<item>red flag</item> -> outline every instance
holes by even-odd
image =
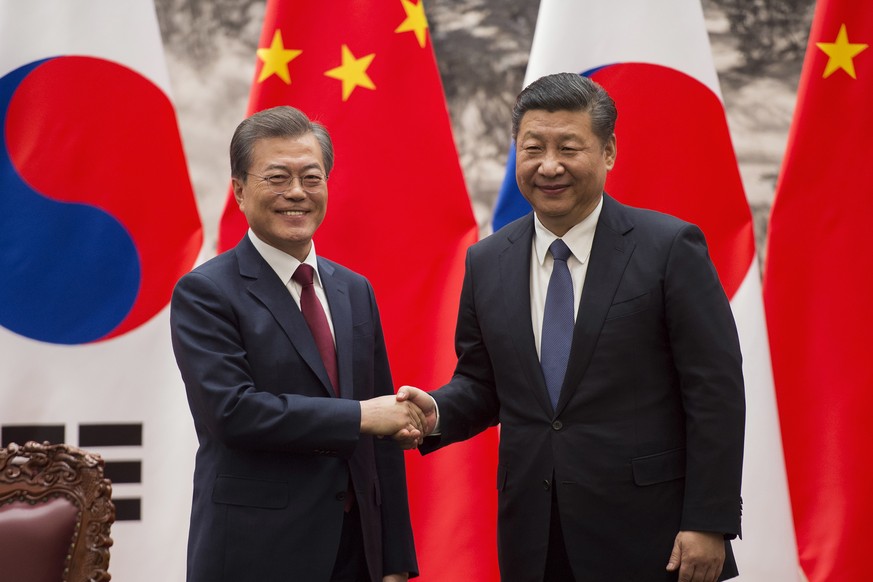
[[[873,133],[873,13],[867,4],[849,0],[820,0],[815,13],[799,88],[797,105],[770,223],[764,287],[775,380],[783,433],[785,455],[801,565],[810,582],[829,580],[859,580],[868,579],[867,546],[869,520],[873,513],[873,454],[870,447],[873,434],[869,417],[873,404],[873,360],[870,355],[873,320],[873,271],[870,267],[873,181]]]
[[[315,237],[319,254],[335,260],[370,278],[378,299],[395,382],[433,388],[449,380],[456,361],[452,346],[466,248],[477,239],[477,231],[456,152],[423,5],[410,0],[324,2],[271,0],[267,5],[248,113],[279,105],[292,105],[327,126],[334,141],[337,163],[329,178],[329,210]],[[496,493],[492,484],[496,470],[496,432],[491,432],[422,460],[417,452],[407,456],[411,509],[422,580],[496,580]],[[219,251],[234,246],[246,230],[246,224],[231,195],[221,223]]]

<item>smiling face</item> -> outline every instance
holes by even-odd
[[[534,109],[526,112],[521,119],[516,142],[516,178],[520,191],[533,208],[542,224],[556,235],[561,236],[591,213],[601,198],[607,174],[613,167],[616,156],[616,143],[614,134],[604,143],[592,132],[591,117],[588,112],[560,110],[553,112]]]
[[[295,138],[264,138],[255,142],[252,152],[252,163],[244,179],[233,178],[232,182],[235,198],[249,225],[258,238],[270,245],[287,253],[302,261],[310,251],[312,236],[325,218],[327,203],[327,185],[324,180],[319,187],[304,189],[300,178],[313,173],[326,176],[321,148],[314,134],[307,133]],[[279,177],[284,176],[295,176],[286,192],[276,194],[273,186],[259,177]]]

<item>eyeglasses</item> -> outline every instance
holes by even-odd
[[[290,189],[295,179],[298,179],[303,190],[309,192],[314,192],[320,190],[326,182],[327,177],[317,172],[310,172],[300,176],[296,176],[284,173],[277,173],[264,176],[246,172],[246,174],[260,179],[274,194],[283,194]]]

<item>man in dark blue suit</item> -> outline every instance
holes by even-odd
[[[519,95],[513,113],[517,183],[535,212],[514,222],[469,249],[456,333],[457,366],[451,383],[431,393],[403,386],[397,396],[417,403],[428,417],[424,453],[467,438],[498,422],[501,427],[497,475],[499,560],[503,582],[643,582],[672,580],[710,582],[735,576],[737,569],[728,540],[740,534],[740,490],[745,408],[740,348],[731,309],[711,261],[701,229],[667,215],[625,206],[603,193],[606,177],[616,161],[615,105],[604,89],[584,76],[569,74],[550,75],[534,82]]]
[[[198,439],[188,553],[188,582],[398,582],[418,573],[408,509],[403,453],[397,441],[372,436],[388,435],[415,440],[425,420],[415,405],[396,401],[376,301],[367,279],[316,254],[312,237],[326,214],[328,176],[333,164],[333,147],[326,129],[291,107],[278,107],[255,114],[238,125],[230,146],[233,192],[250,228],[237,247],[201,265],[178,281],[171,304],[172,342],[186,389]]]

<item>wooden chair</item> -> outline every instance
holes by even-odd
[[[111,545],[110,528],[115,519],[115,509],[111,499],[111,482],[103,476],[104,460],[97,455],[65,444],[36,443],[31,441],[22,446],[12,443],[0,450],[0,579],[19,582],[105,582],[111,579],[108,569]]]

